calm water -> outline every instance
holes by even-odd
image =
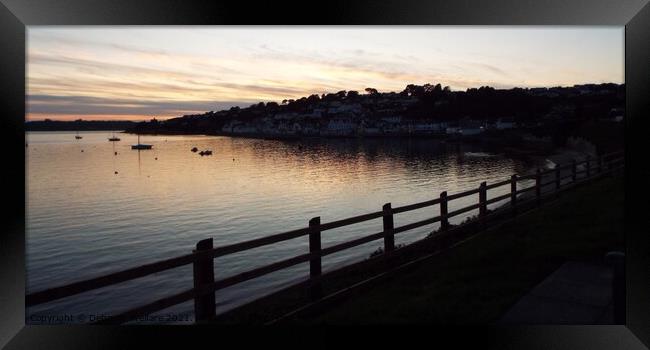
[[[153,144],[153,150],[138,151],[129,149],[138,139],[133,135],[119,134],[121,142],[108,142],[109,132],[84,132],[80,141],[70,132],[27,132],[26,162],[27,264],[28,293],[35,291],[191,252],[198,240],[213,237],[216,247],[307,226],[309,218],[320,216],[322,223],[379,210],[383,203],[391,202],[394,207],[434,198],[443,190],[453,193],[476,187],[481,181],[496,182],[539,165],[530,163],[472,145],[447,144],[431,140],[359,140],[355,139],[282,141],[200,136],[143,136],[141,142]],[[112,314],[192,287],[191,265],[27,309],[29,323],[40,323],[35,315]],[[217,292],[218,312],[222,312],[286,285],[306,278],[309,268],[307,263]],[[306,237],[216,259],[215,276],[220,278],[308,251],[308,241]],[[325,247],[357,237],[382,231],[381,218],[369,222],[323,232],[322,239]],[[365,259],[383,243],[378,241],[325,257],[322,264],[325,271],[350,262]],[[395,226],[437,215],[437,206],[396,215]],[[396,244],[411,242],[427,235],[437,223],[396,236]],[[192,313],[193,302],[187,302],[159,313]],[[474,197],[450,202],[450,211],[476,202]],[[204,157],[189,151],[193,147],[213,150],[213,155]],[[501,192],[490,192],[488,199],[510,189],[503,187]],[[451,222],[458,223],[464,217],[456,217]]]

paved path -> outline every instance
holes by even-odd
[[[589,264],[578,262],[567,262],[533,289],[530,293],[518,301],[502,318],[497,324],[613,324],[612,286],[613,272],[612,268],[606,265]]]

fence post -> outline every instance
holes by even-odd
[[[590,176],[590,171],[591,165],[590,167],[591,160],[590,156],[586,156],[586,178],[589,178]]]
[[[447,215],[448,215],[448,204],[447,193],[448,192],[444,191],[440,193],[440,210],[441,224],[440,229],[441,231],[445,231],[449,229],[449,223]]]
[[[577,176],[577,161],[574,159],[573,158],[572,165],[572,182],[576,182]]]
[[[536,171],[535,182],[535,191],[536,195],[537,205],[540,205],[541,201],[541,188],[542,190],[541,181],[541,169],[538,168]]]
[[[194,289],[196,290],[203,286],[213,284],[214,282],[214,261],[212,257],[208,257],[195,261],[193,265]],[[216,317],[216,310],[215,293],[213,292],[194,299],[194,309],[196,322],[206,321]],[[213,249],[213,238],[201,240],[197,243],[196,248],[193,252],[198,253],[211,250]]]
[[[384,250],[385,254],[388,254],[394,250],[394,234],[392,231],[394,228],[394,222],[392,210],[391,203],[387,203],[382,206],[383,214],[383,219],[384,241]]]
[[[310,260],[310,295],[313,300],[319,299],[322,295],[322,288],[320,278],[322,270],[321,259],[321,240],[320,217],[314,217],[309,222],[309,251],[311,255]]]
[[[511,200],[512,212],[513,216],[516,215],[516,211],[517,193],[517,175],[515,174],[511,176]]]
[[[481,182],[479,186],[479,200],[478,202],[479,206],[478,223],[479,225],[478,230],[483,230],[485,227],[485,217],[487,213],[487,205],[486,207],[487,195],[486,182]]]
[[[556,192],[559,192],[561,185],[561,166],[558,164],[556,164],[555,172],[556,182]]]
[[[484,223],[484,217],[486,216],[487,212],[487,203],[486,205],[487,197],[487,191],[486,186],[487,186],[486,182],[482,182],[479,187],[479,217],[482,224]]]

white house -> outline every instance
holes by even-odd
[[[476,135],[481,133],[485,130],[484,129],[481,125],[481,127],[464,127],[460,128],[459,133],[464,136]]]
[[[352,104],[343,104],[339,106],[334,106],[330,108],[329,108],[328,112],[331,113],[337,113],[352,112],[357,113],[362,111],[362,107],[359,103],[356,103]]]
[[[304,135],[319,135],[320,133],[320,131],[317,125],[309,124],[307,124],[302,126],[300,132]]]
[[[311,111],[307,113],[303,113],[302,115],[303,117],[317,119],[322,117],[324,112],[327,110],[323,109],[316,109],[316,108]]]
[[[356,127],[355,123],[353,123],[351,119],[347,118],[334,118],[329,121],[327,125],[327,129],[328,133],[338,135],[344,135],[351,134]]]
[[[402,118],[400,117],[402,116],[392,116],[388,117],[383,117],[379,120],[385,121],[383,122],[394,123],[400,123]]]
[[[484,131],[484,127],[480,121],[472,120],[468,120],[461,122],[461,126],[459,132],[461,135],[465,136],[476,135],[481,133]]]
[[[500,118],[496,123],[496,127],[498,130],[511,129],[515,127],[515,125],[514,120],[513,120],[509,118]]]
[[[440,123],[436,122],[418,122],[414,124],[412,130],[417,133],[429,134],[438,133],[444,133],[445,131],[446,126],[444,126]]]
[[[449,126],[445,129],[445,133],[449,135],[458,134],[460,133],[460,127],[456,126]]]

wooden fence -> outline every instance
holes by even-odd
[[[85,280],[26,294],[26,306],[30,307],[127,281],[186,265],[193,264],[193,288],[151,302],[96,322],[106,324],[121,324],[135,319],[193,299],[196,322],[213,319],[216,315],[215,291],[280,270],[303,263],[309,263],[309,285],[312,299],[317,300],[322,296],[321,280],[322,272],[322,257],[383,238],[384,245],[383,254],[387,256],[395,251],[394,236],[413,229],[439,222],[441,232],[450,229],[449,219],[464,213],[478,209],[478,222],[482,221],[488,213],[487,205],[508,199],[513,214],[517,211],[522,194],[535,190],[534,199],[539,203],[545,189],[552,185],[552,191],[556,193],[571,184],[587,180],[622,169],[624,165],[621,151],[596,158],[587,158],[583,161],[563,165],[544,171],[538,169],[535,173],[523,176],[513,175],[508,179],[492,184],[482,182],[478,188],[448,195],[445,190],[438,198],[393,208],[388,202],[378,211],[322,224],[319,217],[311,218],[307,227],[225,246],[213,247],[212,238],[199,241],[192,253],[132,268]],[[220,257],[304,236],[309,236],[309,252],[237,274],[220,280],[214,280],[214,259]],[[325,248],[321,248],[321,233],[325,231],[380,218],[384,221],[382,231]],[[439,206],[439,215],[394,228],[394,215],[435,205]],[[448,212],[448,202],[477,194],[478,203]],[[487,200],[488,190],[510,185],[510,192]],[[532,187],[518,189],[518,183],[525,180],[536,180]],[[562,170],[572,169],[568,175],[562,176]],[[583,170],[577,170],[580,165],[585,165]],[[544,182],[545,178],[551,177],[550,181]]]

